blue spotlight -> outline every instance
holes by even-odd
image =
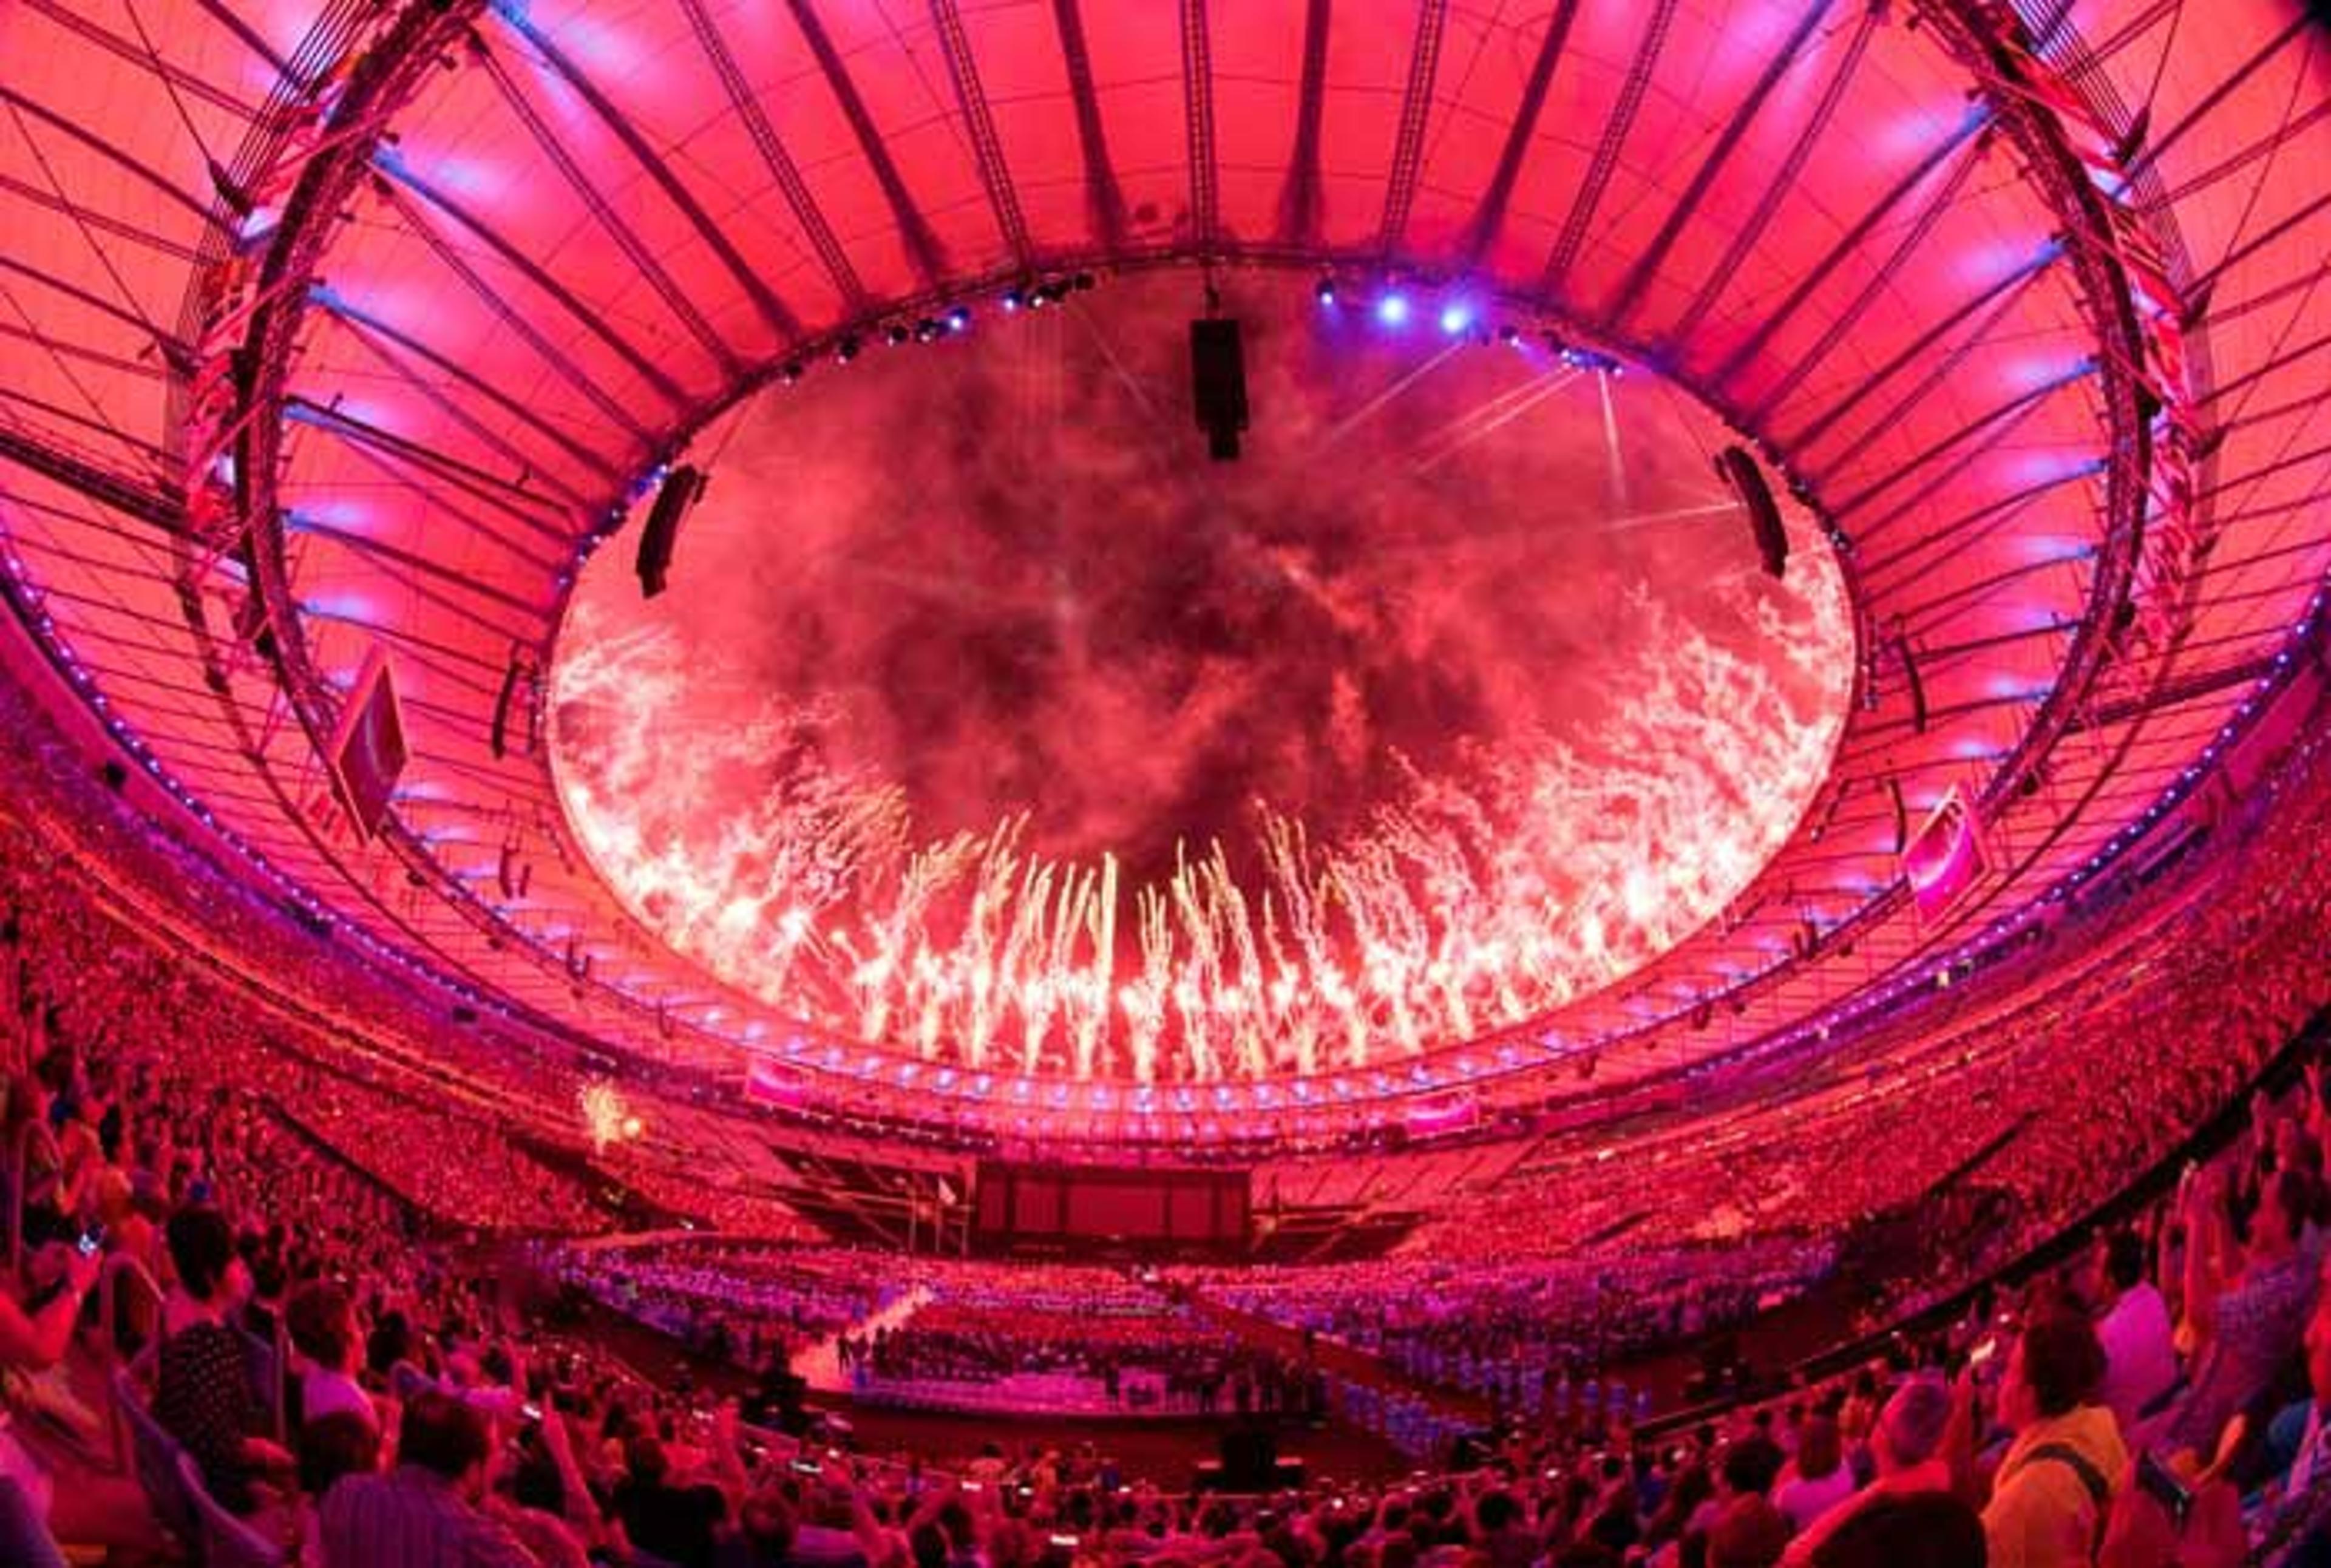
[[[945,317],[945,325],[949,331],[959,333],[967,330],[971,324],[971,312],[967,307],[958,305],[950,309]]]
[[[1443,306],[1439,318],[1439,325],[1443,333],[1452,337],[1462,335],[1472,326],[1473,313],[1470,306],[1461,301],[1451,301]]]
[[[1315,297],[1318,304],[1324,307],[1331,307],[1337,303],[1337,295],[1336,283],[1332,275],[1323,275],[1315,285]]]
[[[1384,294],[1375,308],[1378,320],[1384,325],[1392,327],[1405,326],[1412,312],[1410,303],[1405,295],[1396,292]]]

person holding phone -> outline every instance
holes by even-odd
[[[14,1287],[0,1290],[0,1368],[41,1372],[57,1364],[70,1349],[72,1332],[84,1300],[94,1287],[102,1269],[102,1239],[84,1233],[76,1244],[52,1243],[33,1259],[33,1272],[50,1276],[50,1285],[22,1297]]]
[[[95,1252],[52,1242],[33,1259],[31,1273],[50,1282],[20,1299],[15,1280],[0,1289],[0,1370],[36,1373],[56,1366],[69,1351],[82,1304],[100,1273],[102,1259]],[[52,1497],[50,1478],[7,1429],[5,1412],[0,1412],[0,1479],[14,1480],[41,1517],[48,1517]]]

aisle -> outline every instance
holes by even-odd
[[[838,1346],[842,1333],[821,1339],[793,1356],[790,1369],[804,1379],[812,1392],[848,1392],[851,1382],[841,1366]],[[932,1294],[929,1287],[918,1285],[901,1297],[842,1332],[861,1339],[883,1329],[895,1329],[928,1303]]]

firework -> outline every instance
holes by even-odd
[[[976,1069],[1194,1082],[1369,1066],[1528,1020],[1623,977],[1717,914],[1783,842],[1827,765],[1841,720],[1842,691],[1794,703],[1774,670],[1701,633],[1642,589],[1632,606],[1645,632],[1589,735],[1517,734],[1467,745],[1459,768],[1429,775],[1413,766],[1356,832],[1320,842],[1296,815],[1254,802],[1251,844],[1186,852],[1162,883],[1127,886],[1115,856],[1061,861],[1032,851],[1025,815],[931,841],[918,841],[904,790],[890,781],[829,762],[805,739],[839,720],[829,706],[760,699],[749,721],[676,759],[649,727],[691,671],[667,632],[608,636],[579,612],[554,684],[566,810],[602,873],[647,924],[731,984],[834,1030]],[[1835,575],[1808,572],[1791,589],[1734,606],[1784,657],[1803,687],[1836,688],[1851,666],[1849,614]],[[738,776],[771,780],[742,814],[725,807]]]

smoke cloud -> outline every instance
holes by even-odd
[[[1747,527],[1708,467],[1722,428],[1672,389],[1640,375],[1612,385],[1615,442],[1594,381],[1544,351],[1451,340],[1424,324],[1391,335],[1358,310],[1321,312],[1299,280],[1234,280],[1224,306],[1243,321],[1253,424],[1241,461],[1210,464],[1189,410],[1184,331],[1198,290],[1186,274],[1152,274],[935,345],[883,349],[751,402],[698,445],[712,487],[680,534],[670,594],[642,604],[618,549],[587,573],[557,660],[556,734],[567,809],[602,871],[655,928],[728,979],[798,1013],[965,1064],[1153,1079],[1308,1071],[1379,1060],[1537,1012],[1632,969],[1718,910],[1784,839],[1826,767],[1851,681],[1851,625],[1834,569],[1805,529],[1784,585],[1755,576]]]

